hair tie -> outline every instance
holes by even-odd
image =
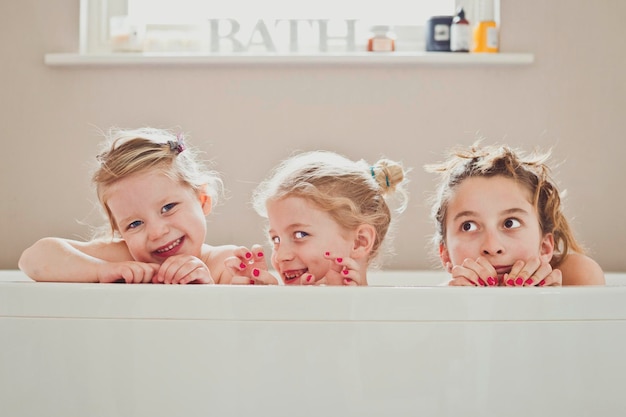
[[[370,166],[370,170],[372,178],[376,180],[375,169],[375,167],[374,166]],[[391,187],[390,186],[390,184],[389,179],[387,174],[385,174],[385,180],[387,188]]]
[[[180,133],[176,135],[176,141],[169,141],[167,142],[169,146],[171,151],[176,153],[177,155],[184,151],[186,148],[184,143],[184,139],[181,133]]]

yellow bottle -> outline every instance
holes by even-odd
[[[478,22],[475,26],[473,32],[473,41],[472,52],[487,53],[497,53],[499,50],[499,37],[498,28],[494,18],[494,5],[493,0],[483,0],[479,2],[478,17]]]

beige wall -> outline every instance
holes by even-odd
[[[434,189],[434,178],[422,170],[423,164],[438,161],[445,150],[457,143],[470,144],[478,132],[491,140],[526,148],[553,147],[556,160],[565,162],[554,172],[561,186],[568,189],[566,208],[579,237],[606,271],[626,270],[626,223],[624,191],[626,142],[623,125],[626,103],[625,2],[614,0],[582,1],[502,0],[502,51],[535,53],[535,63],[527,66],[498,67],[400,66],[369,67],[349,66],[237,66],[101,67],[85,68],[44,66],[44,53],[77,51],[79,0],[24,0],[0,2],[1,83],[0,218],[2,235],[0,268],[16,268],[20,252],[38,238],[51,235],[80,238],[90,235],[85,224],[98,221],[89,176],[99,139],[97,131],[115,125],[125,127],[180,127],[216,161],[215,168],[223,173],[230,196],[209,218],[209,244],[266,242],[262,221],[249,206],[251,191],[276,162],[298,149],[329,149],[372,162],[384,155],[412,167],[410,210],[400,218],[395,244],[397,254],[387,268],[427,268],[433,265],[429,236],[432,230],[424,197]]]

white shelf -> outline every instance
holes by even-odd
[[[45,64],[49,66],[108,66],[183,65],[283,65],[287,64],[304,65],[342,65],[347,64],[370,65],[466,65],[470,66],[481,65],[527,65],[534,62],[534,55],[530,53],[463,53],[441,52],[395,52],[389,53],[373,52],[357,52],[351,53],[287,54],[236,54],[134,53],[86,54],[72,53],[51,53],[45,55]]]

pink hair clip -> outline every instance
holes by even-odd
[[[182,152],[186,149],[183,136],[180,132],[179,134],[176,135],[176,141],[168,141],[169,146],[171,151],[177,153],[175,154],[179,154]]]

